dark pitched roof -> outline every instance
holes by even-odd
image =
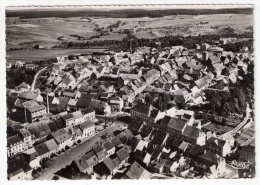
[[[182,130],[184,127],[187,121],[180,119],[175,118],[171,118],[171,119],[168,125],[166,126],[168,127],[179,131],[183,131]]]
[[[91,103],[92,99],[91,97],[83,97],[81,96],[77,102],[76,105],[77,107],[81,107],[88,108],[90,105],[90,101]]]
[[[8,138],[7,139],[7,146],[10,147],[8,146],[13,145],[22,141],[24,140],[20,137],[15,135],[16,136],[12,136]]]
[[[108,151],[115,147],[110,141],[107,141],[103,143],[103,147],[107,150],[105,151]]]
[[[114,137],[110,140],[112,144],[116,147],[118,147],[123,144],[122,143],[116,136]]]
[[[42,143],[34,147],[35,149],[35,150],[39,156],[40,156],[49,152],[50,151],[45,143]]]
[[[153,131],[153,127],[149,126],[150,125],[143,124],[140,130],[140,135],[141,133],[142,137],[148,137],[151,133]]]
[[[141,103],[138,104],[131,109],[133,111],[135,111],[146,115],[149,116],[152,109],[152,106],[147,104]]]
[[[95,126],[94,122],[93,122],[90,120],[86,120],[86,121],[80,124],[79,127],[83,130],[87,129],[87,128]]]
[[[166,132],[161,131],[157,130],[153,133],[152,140],[153,142],[157,144],[162,145],[163,143],[163,142],[167,136]]]
[[[82,110],[81,109],[81,113],[84,115],[94,112],[96,111],[92,108],[87,108]]]
[[[106,150],[102,145],[98,144],[97,143],[94,147],[93,145],[93,149],[96,154],[97,155],[99,159],[104,158],[107,154]]]
[[[161,155],[163,148],[163,147],[159,145],[155,145],[157,146],[154,148],[154,150],[151,155],[153,159],[154,157],[156,159],[157,158]]]
[[[149,172],[142,167],[139,163],[135,162],[134,162],[128,171],[127,170],[126,176],[131,179],[139,179],[143,176],[142,175],[146,173],[147,174],[149,174]]]
[[[125,133],[123,132],[122,132],[117,135],[117,136],[120,141],[124,144],[127,142],[127,138]]]
[[[214,145],[219,147],[223,147],[225,145],[226,141],[215,137],[211,137],[205,142],[208,144]]]
[[[93,165],[97,163],[98,161],[98,159],[94,151],[92,149],[91,151],[82,156],[75,159],[74,162],[79,170],[84,172],[85,171]]]
[[[128,141],[133,139],[134,137],[133,133],[128,129],[127,128],[124,132],[128,140]]]
[[[128,158],[129,158],[129,154],[128,150],[124,149],[126,148],[122,148],[116,152],[116,154],[121,161],[123,161]]]
[[[198,138],[200,134],[200,130],[198,128],[187,125],[184,130],[183,133],[183,135],[193,139],[197,139]]]

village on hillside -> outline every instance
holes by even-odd
[[[7,133],[8,180],[81,179],[158,179],[187,178],[253,178],[255,174],[253,85],[254,53],[246,46],[237,53],[223,50],[220,46],[205,43],[194,49],[188,49],[182,46],[162,47],[139,47],[132,51],[122,52],[107,50],[85,55],[56,56],[56,62],[41,69],[35,76],[33,84],[22,83],[14,88],[6,90],[8,123]],[[6,68],[20,68],[33,69],[39,67],[35,64],[18,61]],[[231,38],[222,38],[221,42],[227,42]]]

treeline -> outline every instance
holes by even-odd
[[[226,51],[238,52],[244,47],[248,47],[249,50],[251,50],[253,46],[253,41],[254,43],[253,39],[248,39],[250,40],[236,42],[234,43],[230,43],[223,45],[220,46]]]
[[[160,17],[172,15],[188,15],[223,14],[253,14],[253,8],[219,9],[172,9],[160,10],[130,9],[122,10],[100,11],[87,10],[71,11],[67,11],[55,9],[54,10],[51,8],[48,10],[19,10],[15,11],[7,10],[6,13],[6,17],[20,17],[21,19],[30,18],[35,18],[56,17],[60,17],[64,18],[73,17],[98,17],[103,16],[101,17],[122,18],[127,18],[148,17]]]
[[[178,36],[169,36],[152,39],[138,38],[132,35],[129,35],[122,40],[101,40],[81,42],[64,42],[59,45],[53,47],[55,48],[78,49],[98,47],[116,48],[124,51],[128,51],[130,46],[130,41],[132,38],[132,46],[133,50],[138,47],[148,46],[149,47],[158,47],[156,43],[159,42],[162,44],[159,47],[165,48],[163,47],[169,47],[173,46],[182,45],[187,48],[190,49],[194,49],[196,48],[196,44],[201,44],[206,43],[210,44],[215,45],[215,41],[220,39],[223,35],[208,35],[190,36],[186,37]],[[243,46],[249,46],[249,50],[253,44],[253,39],[248,39],[250,40],[233,43],[221,46],[225,49],[224,50],[236,52],[240,50]]]

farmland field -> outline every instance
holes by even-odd
[[[157,18],[142,17],[140,18],[121,18],[87,17],[79,17],[63,18],[53,17],[43,18],[21,19],[17,17],[8,17],[6,20],[6,39],[7,61],[26,60],[33,60],[51,58],[55,55],[69,54],[80,51],[78,50],[37,50],[29,49],[36,45],[40,45],[46,48],[50,48],[63,42],[80,42],[100,40],[121,40],[127,35],[122,33],[122,30],[134,30],[135,27],[137,32],[134,32],[137,38],[148,38],[148,39],[173,35],[187,35],[210,34],[217,34],[220,28],[224,28],[229,26],[233,28],[238,32],[245,32],[248,27],[253,25],[253,15],[245,14],[215,14],[211,15],[174,15]],[[27,50],[8,51],[12,48],[25,48],[26,46]]]
[[[27,49],[29,50],[25,50],[7,51],[6,54],[6,58],[7,62],[11,62],[12,63],[18,61],[16,60],[27,61],[42,60],[54,58],[60,56],[74,54],[88,54],[97,51],[101,51],[106,49],[63,49],[45,50],[36,50],[30,49],[32,50]]]

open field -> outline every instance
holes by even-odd
[[[104,49],[63,49],[47,50],[43,50],[30,49],[26,50],[6,51],[6,58],[7,62],[11,62],[12,63],[17,61],[18,60],[25,61],[41,60],[54,58],[60,56],[74,54],[84,54],[93,53],[91,52],[106,50]]]
[[[27,19],[20,19],[17,17],[8,17],[6,20],[6,40],[7,60],[12,62],[18,60],[33,60],[51,58],[57,56],[55,55],[71,54],[80,50],[53,50],[29,50],[32,47],[38,44],[46,48],[50,48],[55,45],[60,45],[63,41],[70,42],[82,42],[100,40],[121,40],[127,35],[120,32],[123,30],[132,30],[136,28],[135,34],[137,38],[146,38],[150,39],[172,35],[187,35],[210,34],[216,34],[222,28],[230,26],[239,32],[244,32],[248,26],[253,26],[253,15],[247,14],[214,14],[212,15],[174,15],[157,18],[142,17],[140,18],[117,18],[95,17],[81,17],[61,18],[55,17]],[[28,50],[8,51],[11,48],[25,48],[23,47],[29,48]],[[108,27],[117,23],[119,24],[110,30]]]

